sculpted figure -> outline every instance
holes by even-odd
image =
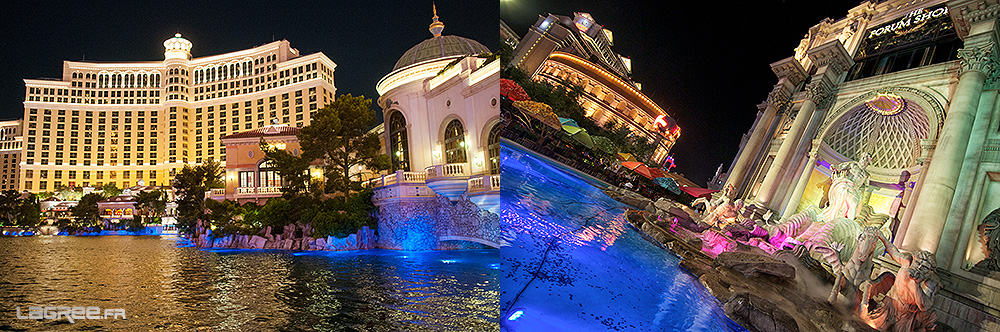
[[[868,185],[868,180],[869,174],[865,169],[870,162],[870,156],[866,153],[862,153],[858,161],[850,161],[831,166],[833,177],[829,192],[829,200],[830,204],[822,214],[821,218],[826,221],[829,221],[839,217],[847,218],[852,220],[857,217],[861,200]]]
[[[990,213],[982,222],[978,228],[980,236],[980,241],[983,245],[983,249],[986,259],[980,264],[985,264],[988,270],[996,271],[1000,271],[1000,207]]]
[[[878,242],[881,237],[879,229],[875,227],[865,227],[858,237],[856,246],[851,257],[844,265],[834,264],[834,271],[836,271],[836,281],[828,300],[831,303],[835,303],[841,289],[845,286],[852,287],[854,291],[867,288],[867,284],[870,280],[873,268],[873,263],[872,258]],[[839,263],[839,258],[835,261]],[[859,304],[854,301],[854,305]]]
[[[736,191],[731,183],[725,189],[722,195],[710,202],[700,198],[698,199],[706,203],[706,214],[702,221],[711,226],[721,229],[728,225],[739,222],[740,216],[739,211],[743,206],[742,201],[734,203],[731,197]],[[699,201],[695,201],[696,205]]]
[[[936,275],[936,261],[934,255],[927,251],[921,250],[914,253],[901,252],[890,242],[880,235],[878,237],[885,247],[888,255],[895,261],[900,264],[900,268],[894,276],[889,272],[883,273],[863,294],[859,315],[873,327],[881,331],[929,331],[935,328],[936,315],[931,310],[933,299],[940,287],[940,281]],[[876,294],[882,293],[886,295],[874,308],[869,308],[869,301]]]

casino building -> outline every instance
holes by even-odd
[[[277,123],[301,127],[309,124],[312,113],[334,99],[336,89],[333,82],[335,64],[323,53],[302,55],[285,40],[272,42],[245,50],[196,58],[191,55],[192,43],[177,34],[163,43],[165,48],[164,61],[123,62],[97,62],[63,61],[62,77],[54,79],[25,79],[23,134],[17,189],[35,192],[51,191],[63,186],[100,186],[113,182],[120,188],[129,188],[141,180],[152,186],[168,184],[177,170],[188,163],[200,163],[212,160],[225,162],[226,149],[220,142],[220,137]]]
[[[820,207],[831,177],[830,166],[870,155],[870,182],[863,200],[877,212],[890,217],[892,241],[903,249],[933,251],[948,288],[962,290],[979,289],[962,300],[964,304],[995,316],[1000,305],[1000,280],[966,271],[984,258],[976,227],[992,211],[1000,207],[1000,103],[998,99],[998,16],[1000,5],[995,1],[867,1],[853,8],[841,20],[826,19],[809,29],[790,57],[770,64],[778,80],[764,102],[758,106],[758,115],[728,173],[727,183],[735,186],[740,197],[764,206],[785,218],[811,205]],[[963,324],[979,325],[966,316]]]
[[[575,13],[573,17],[552,14],[541,16],[516,45],[511,63],[536,80],[542,80],[557,85],[565,80],[584,89],[581,102],[587,116],[602,126],[612,120],[629,128],[630,132],[655,144],[656,148],[650,159],[656,163],[662,163],[679,136],[681,131],[674,120],[656,103],[641,92],[641,84],[631,78],[631,60],[612,51],[614,35],[610,30],[596,23],[589,13]],[[501,20],[501,36],[511,36],[510,28]]]

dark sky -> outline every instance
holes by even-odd
[[[334,81],[338,94],[362,95],[377,99],[376,83],[391,70],[397,60],[406,50],[431,36],[427,29],[433,15],[431,0],[405,1],[386,0],[370,1],[171,1],[6,1],[0,11],[0,21],[3,27],[0,39],[0,119],[17,119],[23,115],[24,78],[61,77],[62,60],[129,61],[163,61],[163,41],[178,31],[193,43],[192,56],[198,57],[242,50],[285,38],[304,55],[321,51],[337,64]],[[494,0],[436,0],[440,20],[446,25],[444,34],[473,38],[495,51],[499,44],[497,5]]]
[[[502,0],[500,6],[502,19],[522,37],[539,15],[550,13],[572,16],[574,12],[589,12],[595,21],[614,32],[614,51],[631,59],[634,79],[641,83],[643,91],[676,119],[683,132],[672,152],[676,160],[676,171],[704,187],[721,162],[728,169],[738,149],[741,136],[748,131],[756,116],[756,105],[763,101],[777,80],[768,64],[794,55],[793,50],[810,27],[827,17],[838,19],[846,16],[847,10],[859,5],[861,1],[645,1],[641,2],[584,0],[564,1],[518,0]]]

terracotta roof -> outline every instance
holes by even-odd
[[[256,137],[279,136],[295,136],[300,132],[300,128],[290,126],[283,124],[279,124],[275,125],[268,125],[260,128],[228,135],[221,138],[224,139],[249,138]]]

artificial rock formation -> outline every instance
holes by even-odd
[[[379,206],[379,247],[400,250],[429,250],[497,247],[507,245],[507,234],[502,230],[499,215],[480,209],[463,194],[454,202],[443,196],[423,200],[383,202]]]

